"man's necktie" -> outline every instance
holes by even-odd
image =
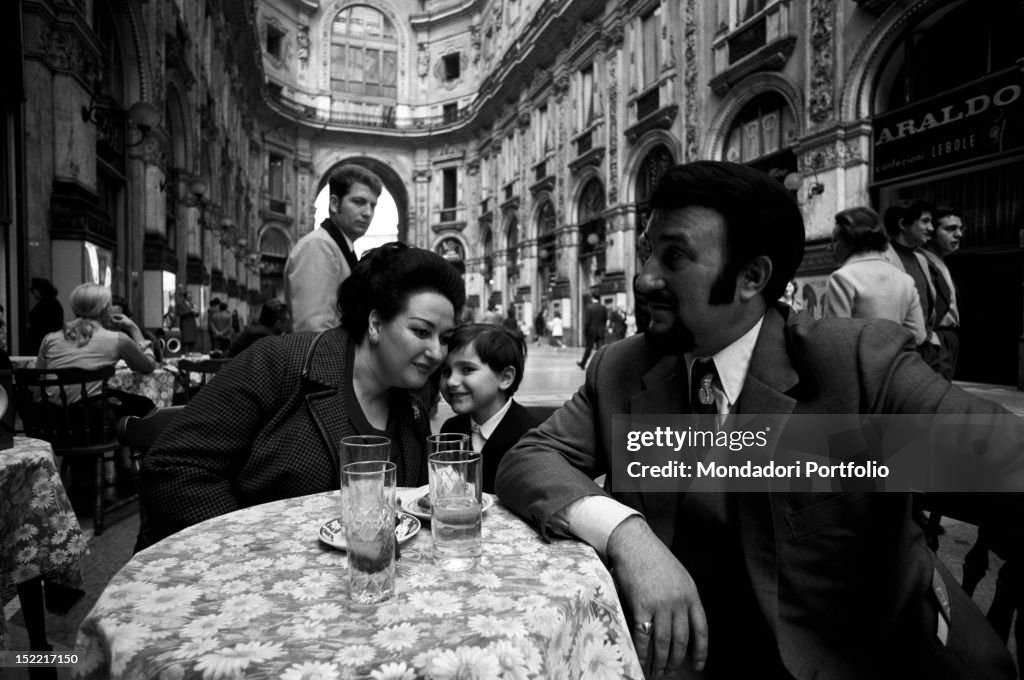
[[[717,414],[718,412],[713,384],[717,374],[713,360],[709,359],[698,359],[693,365],[691,374],[690,389],[691,412],[699,414]]]

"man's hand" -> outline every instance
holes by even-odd
[[[642,517],[634,516],[622,522],[608,538],[607,553],[623,598],[633,614],[633,640],[640,660],[652,677],[660,673],[673,674],[681,669],[689,647],[691,661],[695,670],[703,670],[707,658],[708,640],[707,620],[694,582],[685,568],[651,530]],[[640,627],[647,622],[653,623],[646,633]]]

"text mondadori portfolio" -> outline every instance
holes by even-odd
[[[889,474],[889,467],[872,462],[862,464],[850,462],[836,463],[825,463],[810,461],[799,462],[786,465],[774,463],[756,464],[749,461],[742,464],[729,465],[711,461],[706,462],[686,463],[679,461],[673,461],[659,465],[650,465],[637,461],[627,464],[627,475],[634,478],[825,478],[886,478]]]

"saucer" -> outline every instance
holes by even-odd
[[[429,497],[429,485],[425,485],[417,488],[398,491],[398,496],[401,503],[402,511],[421,519],[430,520],[431,514],[428,506],[420,505],[420,500]],[[494,503],[494,495],[484,492],[482,495],[482,512],[486,512]]]
[[[341,518],[333,518],[320,526],[318,536],[321,542],[341,550],[346,550],[347,544]],[[420,531],[421,525],[420,521],[414,515],[404,512],[398,512],[398,523],[395,530],[397,542],[403,544],[412,538]]]

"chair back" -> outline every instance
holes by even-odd
[[[177,381],[184,395],[183,401],[187,403],[201,388],[205,386],[220,369],[229,362],[230,358],[223,358],[215,359],[208,359],[196,360],[182,359],[177,363]],[[199,374],[198,384],[192,384],[192,374]]]
[[[524,406],[530,414],[535,417],[540,424],[546,421],[560,406],[553,406],[535,405],[533,406]]]
[[[110,446],[115,441],[113,409],[109,401],[108,381],[115,374],[114,366],[98,369],[65,368],[61,369],[16,369],[14,376],[17,407],[27,436],[50,442],[58,456],[71,450]]]
[[[142,458],[167,426],[184,410],[184,405],[157,408],[144,417],[132,416],[125,416],[118,421],[116,428],[117,435],[120,445],[130,448],[133,472],[137,474]]]

